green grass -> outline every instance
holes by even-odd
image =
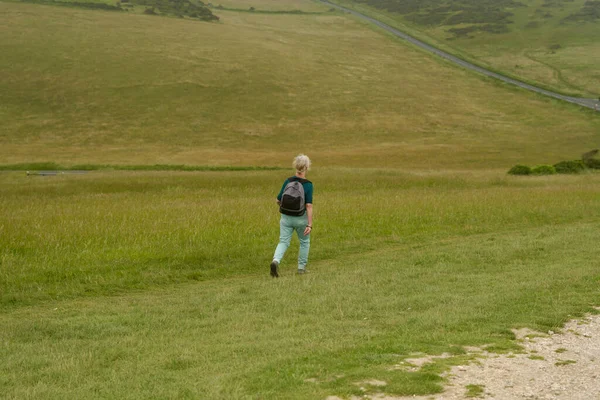
[[[557,362],[556,361],[555,366],[565,366],[570,365],[578,363],[577,362],[573,360],[561,360]]]
[[[479,397],[483,396],[485,387],[486,386],[480,385],[471,384],[466,386],[467,391],[466,392],[465,397],[470,398]]]
[[[543,361],[546,359],[542,356],[538,355],[530,355],[528,358],[532,360],[536,360]]]
[[[124,290],[130,287],[194,280],[262,271],[270,256],[277,214],[272,203],[285,172],[257,171],[219,171],[198,173],[98,172],[75,176],[34,177],[13,173],[3,175],[2,210],[9,210],[0,222],[3,229],[2,303],[7,304],[82,295]],[[321,238],[314,257],[328,259],[366,249],[374,250],[392,243],[413,243],[462,235],[490,233],[510,229],[584,220],[597,205],[597,176],[516,178],[464,175],[421,176],[392,171],[333,170],[316,177],[316,187],[321,199],[318,210],[327,220],[316,223],[315,231]],[[360,206],[347,210],[336,205],[336,198],[349,190],[349,202]],[[530,198],[538,199],[530,205]]]
[[[558,348],[560,349],[556,349],[555,352],[561,354],[559,353],[563,353],[569,351],[565,348]]]
[[[320,398],[358,394],[357,382],[375,378],[387,382],[387,387],[369,389],[394,394],[425,394],[441,390],[439,373],[451,365],[465,361],[464,345],[487,345],[489,350],[504,351],[517,348],[510,328],[527,326],[547,331],[586,311],[600,300],[597,289],[600,277],[593,261],[600,255],[595,245],[600,203],[598,175],[521,178],[494,173],[449,173],[411,174],[388,169],[316,169],[311,175],[317,195],[310,275],[294,276],[295,247],[291,248],[282,265],[282,278],[275,280],[268,277],[268,264],[277,240],[277,212],[273,198],[285,173],[274,171],[134,172],[105,172],[37,178],[18,173],[0,174],[3,189],[0,244],[1,343],[0,387],[7,398],[116,397],[143,398]],[[413,352],[456,355],[417,372],[389,370]]]
[[[384,6],[394,2],[385,3],[375,0],[367,2],[370,6],[348,0],[338,2],[384,18],[386,23],[392,24],[419,36],[450,52],[501,72],[569,94],[597,98],[600,94],[600,76],[596,67],[600,60],[598,42],[595,38],[600,34],[600,20],[564,22],[565,18],[580,11],[586,0],[577,0],[561,2],[559,7],[544,7],[545,0],[533,0],[521,2],[525,7],[508,8],[504,10],[515,14],[508,19],[513,22],[503,26],[508,30],[504,33],[491,33],[483,31],[474,31],[465,36],[455,36],[450,29],[459,29],[483,25],[467,23],[456,25],[447,24],[448,18],[428,24],[416,22],[410,18],[412,14],[402,14],[386,11]],[[465,6],[456,2],[439,0],[438,4],[453,3],[460,8]]]

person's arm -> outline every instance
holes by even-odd
[[[313,206],[311,203],[307,204],[306,205],[306,210],[308,218],[308,224],[305,228],[304,233],[305,236],[309,234],[312,230],[313,218]]]

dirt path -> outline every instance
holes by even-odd
[[[562,94],[540,88],[508,77],[486,69],[466,61],[432,46],[392,27],[380,21],[356,11],[325,0],[321,0],[323,3],[370,22],[395,35],[421,48],[461,66],[484,75],[498,79],[502,81],[531,91],[579,105],[585,107],[593,109],[597,109],[598,99],[583,98],[567,96]]]
[[[393,400],[458,400],[475,398],[505,400],[600,400],[600,314],[567,323],[560,333],[551,332],[545,333],[534,332],[526,329],[514,331],[524,348],[524,353],[503,355],[492,354],[476,349],[470,349],[479,355],[478,360],[469,365],[453,367],[447,376],[448,385],[442,394],[427,396],[397,397],[384,395],[386,382],[366,383],[372,393],[376,385],[381,394],[369,395],[359,398],[366,399]],[[406,361],[419,367],[432,359],[420,358]],[[336,400],[334,396],[328,400]]]

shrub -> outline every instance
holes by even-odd
[[[600,169],[600,161],[599,159],[589,158],[584,161],[585,166],[591,169]]]
[[[530,175],[532,171],[530,167],[523,165],[514,165],[508,172],[508,174],[513,175]]]
[[[452,28],[448,30],[448,32],[453,34],[457,37],[466,37],[471,33],[475,32],[479,30],[480,29],[476,26],[472,25],[464,28]]]
[[[575,160],[571,161],[562,161],[554,165],[556,173],[563,174],[576,174],[581,172],[585,170],[585,163],[581,160]]]
[[[510,32],[507,26],[502,24],[486,24],[481,26],[480,25],[480,30],[485,32],[497,34],[506,33]]]
[[[597,155],[600,150],[599,149],[595,149],[582,154],[582,160],[586,161],[593,158]]]
[[[577,12],[568,16],[569,17],[564,18],[564,21],[569,22],[594,22],[600,18],[600,1],[589,0],[584,3],[582,8]]]
[[[556,174],[556,170],[554,166],[548,165],[540,165],[533,168],[532,167],[531,174],[534,175],[549,175]]]
[[[586,167],[593,169],[600,169],[600,160],[594,158],[600,151],[599,149],[594,149],[583,154],[582,157],[583,162]]]

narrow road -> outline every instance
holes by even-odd
[[[353,10],[333,3],[327,0],[321,0],[323,3],[368,21],[401,38],[417,46],[463,67],[487,76],[492,77],[528,90],[585,107],[595,109],[599,101],[598,99],[573,97],[564,95],[537,87],[502,75],[473,64],[441,50],[421,41],[382,22]],[[600,111],[600,104],[597,109]]]

